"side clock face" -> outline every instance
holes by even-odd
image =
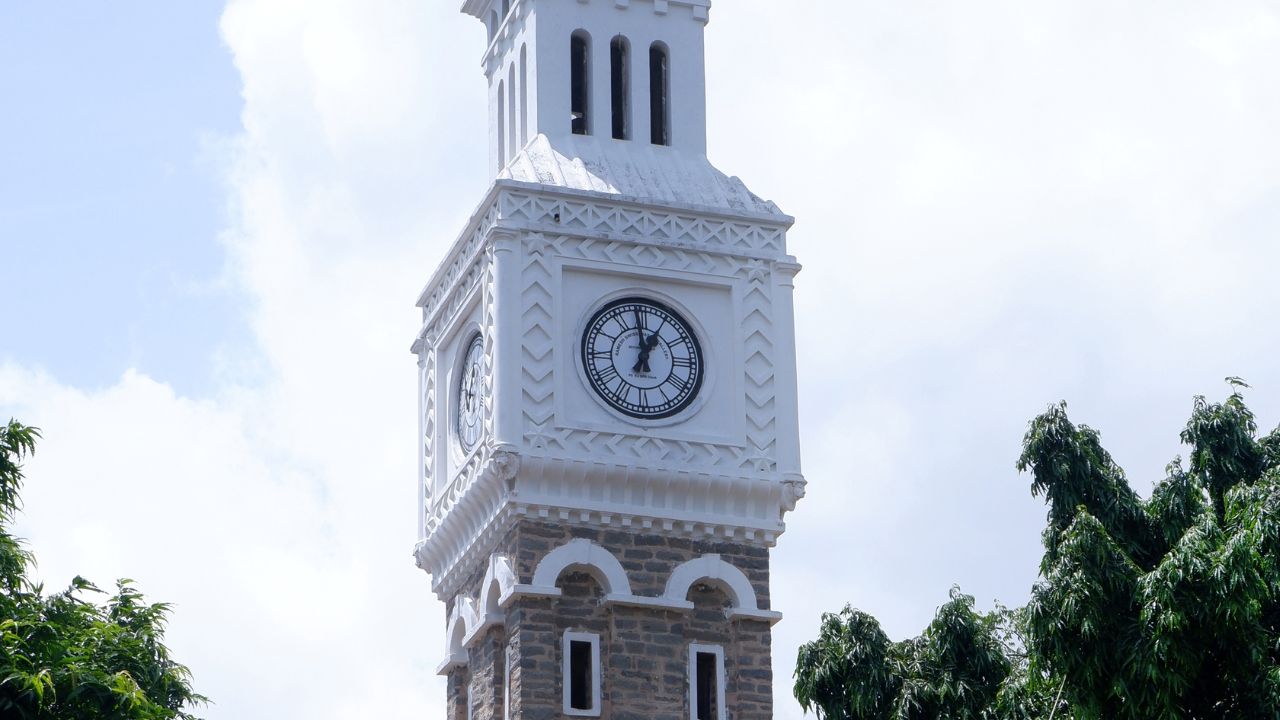
[[[470,453],[478,445],[482,431],[483,393],[482,365],[483,361],[483,343],[481,335],[477,334],[469,342],[460,367],[460,375],[455,407],[456,430],[461,448],[466,453]]]
[[[591,388],[609,406],[629,417],[652,420],[671,418],[686,409],[696,398],[703,382],[704,359],[698,339],[690,326],[675,310],[664,304],[650,299],[634,297],[613,301],[596,312],[587,324],[582,339],[582,363]]]

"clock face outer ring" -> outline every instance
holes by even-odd
[[[476,332],[465,345],[459,365],[460,371],[455,390],[455,400],[453,404],[454,418],[453,423],[459,446],[465,456],[477,448],[482,431],[483,381],[480,365],[483,361],[483,336]],[[473,407],[467,408],[468,401],[474,403]],[[469,434],[475,435],[469,438]]]
[[[581,333],[579,360],[586,384],[596,399],[612,411],[637,421],[664,421],[684,413],[699,400],[704,383],[707,358],[702,348],[698,333],[682,313],[664,302],[641,296],[626,296],[608,302],[592,313]],[[671,328],[654,346],[650,356],[650,364],[657,374],[638,375],[630,372],[632,362],[639,362],[637,341],[645,333],[637,333],[629,311],[622,314],[627,318],[622,324],[629,327],[612,341],[613,360],[607,361],[592,357],[604,349],[596,335],[612,322],[611,317],[622,306],[637,306],[645,309],[644,317],[649,323],[656,319],[666,323],[661,329]],[[648,386],[646,390],[659,393],[660,398],[669,378],[675,378],[679,381],[677,399],[663,401],[661,409],[646,411],[635,403],[622,404],[615,392],[601,384],[600,369],[603,364],[606,373],[610,366],[626,380]],[[675,363],[692,360],[690,371],[682,381],[678,378]]]

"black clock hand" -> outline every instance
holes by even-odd
[[[634,311],[638,336],[638,346],[639,350],[637,360],[632,369],[633,373],[639,373],[643,371],[647,372],[647,363],[649,351],[646,350],[645,333],[645,328],[642,314],[639,307],[636,307]]]
[[[641,352],[637,367],[643,370],[637,369],[636,372],[642,372],[647,373],[652,372],[649,363],[649,359],[652,352],[657,346],[660,337],[656,332],[645,341],[642,335],[641,346]]]
[[[646,373],[651,372],[648,360],[652,351],[657,347],[659,340],[660,339],[656,331],[648,340],[646,344],[644,370]]]

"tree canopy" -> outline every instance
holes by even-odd
[[[20,720],[194,720],[188,711],[206,700],[192,690],[189,670],[172,659],[162,640],[169,607],[164,604],[147,604],[129,580],[119,580],[113,593],[106,593],[78,576],[65,591],[49,595],[29,576],[35,558],[9,530],[20,505],[24,458],[34,452],[40,431],[12,421],[0,429],[0,716]]]
[[[1197,398],[1181,439],[1190,448],[1189,468],[1176,459],[1146,501],[1135,492],[1092,428],[1070,422],[1065,404],[1054,405],[1030,423],[1017,467],[1032,474],[1032,492],[1047,499],[1048,511],[1040,576],[1026,608],[983,614],[973,610],[973,600],[956,591],[921,637],[892,644],[873,617],[850,609],[824,617],[818,639],[800,648],[794,690],[803,707],[828,720],[939,718],[1121,720],[1280,718],[1280,429],[1262,438],[1241,393],[1245,385],[1233,377],[1231,395],[1221,404]]]

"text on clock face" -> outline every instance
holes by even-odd
[[[691,328],[674,310],[659,302],[641,298],[628,298],[610,303],[597,312],[588,324],[583,337],[583,365],[593,390],[612,407],[632,417],[654,419],[670,417],[686,408],[695,397],[702,383],[703,367],[701,348]]]

